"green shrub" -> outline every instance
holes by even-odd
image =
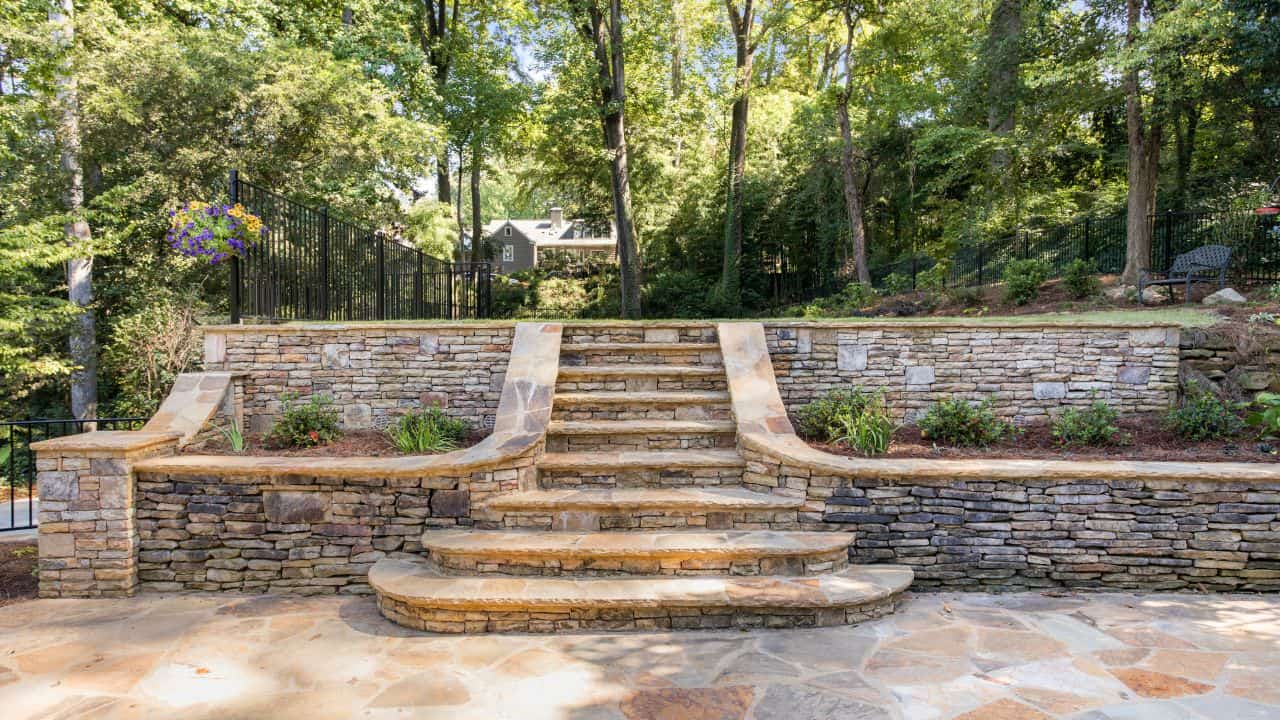
[[[840,419],[843,415],[856,416],[862,414],[875,399],[877,394],[865,391],[858,387],[847,389],[842,388],[830,390],[820,398],[801,407],[797,413],[798,432],[804,437],[816,440],[834,442],[841,436],[844,427]]]
[[[1242,422],[1233,406],[1193,382],[1187,385],[1182,401],[1168,412],[1165,419],[1166,428],[1186,440],[1226,439],[1235,435],[1242,429]]]
[[[1274,283],[1268,289],[1266,295],[1267,300],[1274,302],[1280,302],[1280,283]]]
[[[840,293],[839,301],[851,309],[859,309],[864,308],[877,302],[878,295],[870,284],[858,282],[849,282]]]
[[[893,271],[882,280],[882,293],[886,295],[896,295],[908,292],[912,289],[911,277]]]
[[[1246,415],[1245,422],[1258,430],[1260,437],[1265,438],[1280,438],[1280,393],[1263,392],[1257,395],[1252,404],[1254,409]]]
[[[1016,435],[1016,427],[996,416],[989,398],[976,405],[961,398],[953,398],[936,403],[918,421],[923,437],[952,445],[963,446],[985,446]]]
[[[1003,280],[1005,284],[1005,300],[1016,305],[1025,305],[1036,298],[1040,287],[1048,278],[1051,272],[1051,268],[1048,262],[1040,259],[1012,260],[1006,265],[1003,275]]]
[[[341,436],[338,420],[338,411],[332,407],[333,401],[329,396],[313,395],[304,403],[298,405],[299,394],[292,392],[286,392],[281,396],[282,404],[282,411],[266,438],[269,444],[278,447],[313,447],[329,443]]]
[[[834,441],[852,448],[867,456],[885,453],[888,448],[897,425],[890,416],[884,401],[883,393],[878,391],[864,396],[865,400],[860,411],[842,411],[835,417]]]
[[[958,305],[964,308],[976,308],[982,306],[985,298],[981,287],[968,287],[962,286],[948,289],[946,293],[948,300],[953,304]]]
[[[161,292],[141,307],[115,319],[109,341],[103,349],[103,377],[108,379],[111,412],[121,416],[148,416],[154,413],[171,388],[178,375],[197,366],[200,362],[202,346],[201,333],[196,321],[197,315],[206,308],[196,296]]]
[[[404,453],[438,453],[455,449],[471,430],[466,421],[447,416],[440,407],[434,405],[419,411],[410,411],[393,422],[387,429],[388,435],[397,448]]]
[[[1101,287],[1095,264],[1078,257],[1066,266],[1063,283],[1071,296],[1076,299],[1084,299],[1097,294]]]
[[[1067,446],[1102,446],[1128,444],[1129,437],[1118,428],[1118,412],[1103,401],[1095,399],[1091,405],[1084,409],[1070,408],[1052,422],[1052,435],[1059,444]]]
[[[931,292],[939,292],[945,289],[945,285],[950,269],[950,261],[938,261],[931,267],[917,274],[917,286],[919,289]]]

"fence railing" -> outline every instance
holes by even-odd
[[[231,259],[231,319],[234,324],[247,316],[281,320],[365,320],[486,318],[490,315],[491,275],[489,263],[449,263],[384,237],[380,232],[348,222],[330,213],[327,208],[307,207],[245,180],[232,169],[228,188],[231,203],[239,203],[263,220],[267,232],[243,257]]]
[[[1087,219],[1048,228],[1024,230],[1003,238],[963,244],[945,260],[949,263],[944,281],[950,287],[985,285],[1000,282],[1006,265],[1012,260],[1036,258],[1048,261],[1054,277],[1060,277],[1068,264],[1079,257],[1093,263],[1099,273],[1114,274],[1123,271],[1126,249],[1126,217],[1122,215]],[[1159,271],[1169,268],[1176,256],[1207,244],[1227,245],[1233,248],[1232,264],[1227,274],[1233,280],[1249,282],[1280,281],[1280,216],[1237,212],[1179,213],[1167,212],[1149,216],[1153,237],[1149,269]],[[793,303],[837,291],[855,279],[850,273],[837,271],[789,276],[771,275],[773,296]],[[939,259],[917,253],[888,263],[873,265],[870,269],[873,287],[882,288],[896,284],[903,289],[917,289],[922,275],[939,263]]]
[[[30,448],[31,444],[43,440],[82,432],[95,427],[100,430],[130,430],[140,428],[148,419],[141,417],[103,418],[93,420],[61,419],[34,419],[15,421],[0,421],[0,532],[35,528],[38,516],[38,493],[35,454]]]

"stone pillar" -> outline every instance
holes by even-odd
[[[150,456],[174,454],[179,437],[178,433],[106,431],[57,438],[31,445],[37,454],[37,487],[39,495],[39,596],[44,598],[89,597],[116,597],[133,595],[137,586],[138,537],[135,518],[133,462]]]

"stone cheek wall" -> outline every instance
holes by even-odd
[[[805,524],[816,529],[846,529],[857,534],[850,562],[889,562],[910,565],[917,574],[913,588],[986,588],[1013,589],[1055,587],[1157,590],[1280,591],[1280,483],[1099,478],[1087,480],[1025,479],[992,481],[971,479],[888,477],[841,478],[770,460],[753,451],[744,451],[750,462],[746,482],[804,490],[810,500]]]
[[[394,325],[310,326],[277,325],[210,328],[205,335],[205,369],[236,372],[248,429],[265,432],[280,410],[280,394],[291,390],[301,395],[322,394],[334,397],[346,428],[381,427],[402,410],[435,403],[445,406],[450,415],[466,419],[481,428],[491,424],[498,404],[514,332],[514,325],[454,325],[398,327]]]
[[[1280,391],[1280,336],[1256,333],[1243,341],[1212,330],[1197,328],[1182,331],[1181,340],[1182,374],[1184,379],[1217,386],[1228,396],[1248,399],[1263,391]],[[1242,354],[1242,343],[1248,346]]]
[[[1063,405],[1087,405],[1095,394],[1123,413],[1166,410],[1177,397],[1179,361],[1179,332],[1176,328],[1016,327],[970,327],[934,326],[913,328],[904,323],[895,326],[857,325],[814,327],[778,324],[764,326],[780,394],[791,413],[830,389],[852,385],[885,389],[891,411],[910,420],[939,400],[958,395],[975,400],[991,396],[998,414],[1022,421],[1041,419]]]
[[[473,509],[494,493],[515,491],[522,480],[530,484],[536,451],[504,463],[502,468],[455,476],[395,478],[284,477],[279,478],[139,473],[137,481],[138,577],[142,591],[220,590],[304,594],[370,594],[367,572],[375,561],[393,552],[421,553],[421,535],[427,527],[471,526]]]

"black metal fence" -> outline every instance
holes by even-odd
[[[305,206],[244,180],[233,169],[229,182],[230,202],[240,204],[263,220],[267,233],[243,257],[231,260],[231,319],[234,324],[246,316],[280,320],[364,320],[484,318],[490,315],[491,275],[489,263],[449,263],[430,256],[417,249],[385,238],[380,232],[350,223],[329,213],[328,209]]]
[[[0,421],[0,532],[35,528],[38,516],[38,493],[35,454],[29,447],[32,443],[56,437],[84,432],[95,422],[98,430],[132,430],[141,427],[148,419],[140,417],[89,419],[33,419],[17,421]]]
[[[1055,277],[1061,276],[1067,265],[1079,257],[1093,263],[1099,273],[1121,273],[1125,262],[1127,218],[1120,216],[1089,218],[1049,228],[1025,230],[1004,238],[962,244],[948,259],[943,283],[949,287],[985,285],[1001,281],[1005,267],[1012,260],[1035,258],[1048,261]],[[1246,282],[1280,281],[1280,215],[1257,215],[1249,212],[1211,212],[1183,213],[1165,212],[1148,217],[1153,233],[1152,257],[1147,267],[1155,271],[1167,269],[1177,255],[1208,244],[1228,245],[1234,249],[1229,278]],[[922,253],[870,267],[873,287],[898,291],[918,288],[926,272],[933,271],[939,260]],[[838,291],[855,278],[846,271],[772,278],[774,295],[795,302]]]

